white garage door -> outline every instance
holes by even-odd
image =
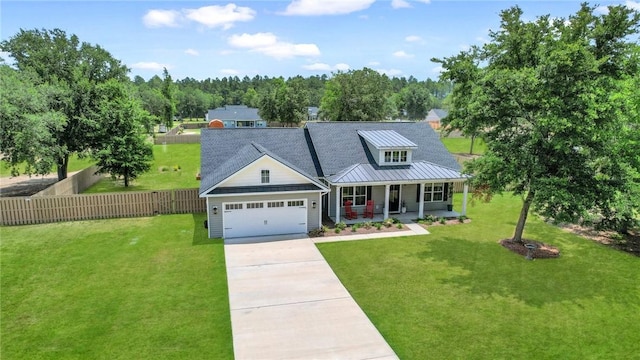
[[[286,234],[303,233],[307,233],[307,201],[303,199],[298,200],[287,200],[223,203],[223,209],[224,238],[230,238],[260,236]]]

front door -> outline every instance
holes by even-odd
[[[389,210],[389,213],[398,213],[400,212],[400,208],[401,186],[399,185],[390,185],[389,196],[389,202],[388,206]]]

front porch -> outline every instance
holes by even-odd
[[[384,214],[380,213],[376,213],[373,218],[365,217],[361,214],[358,214],[358,218],[352,219],[348,219],[341,215],[340,221],[348,225],[359,223],[370,222],[374,223],[384,221]],[[410,223],[419,217],[418,211],[410,211],[403,213],[393,213],[389,214],[389,218],[395,218],[399,220],[403,223]],[[439,218],[457,218],[462,214],[456,211],[438,210],[423,211],[425,216],[430,215]],[[330,217],[331,221],[336,222],[335,217]]]

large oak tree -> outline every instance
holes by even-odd
[[[544,216],[559,221],[579,221],[595,214],[607,217],[621,210],[633,217],[640,205],[638,197],[625,203],[630,208],[622,210],[620,197],[637,196],[638,166],[638,154],[624,155],[625,144],[637,141],[637,128],[627,116],[631,106],[625,93],[632,91],[628,83],[638,77],[638,60],[635,43],[640,17],[637,12],[622,6],[610,6],[607,14],[597,15],[594,7],[583,4],[577,13],[564,20],[543,16],[533,21],[524,21],[522,10],[516,6],[502,12],[500,29],[490,33],[490,43],[439,61],[444,69],[443,78],[455,82],[447,124],[471,132],[479,132],[487,143],[487,150],[484,156],[467,164],[467,168],[474,176],[471,180],[477,195],[487,197],[503,191],[512,191],[523,196],[523,204],[512,240],[520,242],[530,208]]]
[[[42,153],[51,157],[56,166],[59,180],[66,178],[69,156],[74,153],[83,154],[99,146],[99,139],[88,135],[93,133],[99,123],[99,116],[96,110],[99,102],[96,86],[109,80],[128,81],[126,68],[108,52],[99,46],[79,41],[78,37],[74,35],[69,36],[61,29],[47,30],[22,30],[11,38],[0,43],[0,50],[10,53],[18,70],[34,74],[35,86],[44,85],[55,88],[57,96],[48,97],[48,111],[58,114],[63,118],[59,126],[50,127],[53,143],[41,143],[49,148]]]

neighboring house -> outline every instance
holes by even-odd
[[[209,110],[205,117],[207,122],[215,120],[221,120],[225,128],[238,128],[242,127],[255,128],[262,128],[267,127],[267,120],[262,120],[258,113],[258,108],[250,108],[244,105],[227,105],[222,107],[211,110]]]
[[[446,110],[442,109],[431,109],[428,113],[425,120],[433,129],[440,129],[441,125],[441,121],[448,116],[448,112]]]
[[[307,118],[308,121],[314,121],[318,120],[319,108],[317,107],[308,107],[307,110],[308,113]]]
[[[308,232],[321,226],[323,215],[338,221],[343,220],[345,202],[351,201],[354,210],[361,216],[369,199],[375,204],[374,214],[382,219],[401,212],[402,204],[417,217],[422,217],[430,211],[451,212],[453,183],[467,180],[458,164],[440,141],[438,136],[425,122],[308,122],[304,128],[283,129],[277,128],[232,130],[228,129],[202,129],[201,165],[202,179],[199,195],[207,199],[209,236],[226,238]],[[466,185],[462,214],[466,207]]]

